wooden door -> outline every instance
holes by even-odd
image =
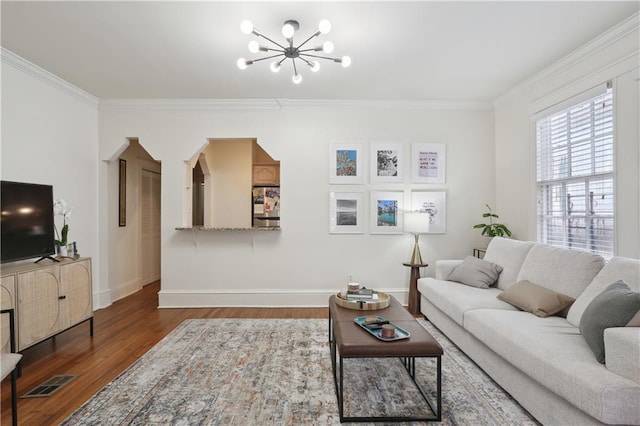
[[[161,210],[161,175],[156,172],[143,169],[141,173],[141,252],[141,284],[145,285],[155,281],[159,280],[161,276],[160,228]]]

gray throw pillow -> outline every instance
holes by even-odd
[[[460,265],[457,266],[450,274],[447,279],[448,280],[479,288],[488,288],[496,282],[503,269],[501,266],[472,256],[467,256]]]
[[[619,280],[607,287],[604,291],[594,298],[585,310],[581,318],[579,326],[580,332],[595,355],[597,360],[601,363],[605,363],[604,330],[611,327],[623,327],[628,325],[634,317],[640,310],[640,292],[633,292],[623,280]]]

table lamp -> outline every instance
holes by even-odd
[[[404,232],[409,233],[413,233],[415,237],[415,243],[413,253],[409,264],[416,265],[423,264],[421,257],[419,246],[419,235],[429,231],[429,219],[429,213],[411,212],[409,213],[405,213],[404,218]]]

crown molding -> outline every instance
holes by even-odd
[[[542,81],[546,79],[552,78],[568,70],[576,64],[585,60],[612,45],[621,39],[634,32],[640,31],[640,12],[637,12],[589,42],[517,85],[504,94],[495,99],[493,103],[496,107],[525,92],[530,88],[538,84]]]
[[[92,105],[97,105],[100,110],[153,110],[176,111],[262,110],[274,110],[308,108],[383,109],[452,110],[493,110],[494,106],[491,101],[479,100],[422,100],[418,99],[364,100],[295,99],[100,99],[10,51],[2,47],[0,51],[3,65],[8,65],[40,81]]]
[[[244,110],[275,110],[309,108],[335,108],[358,109],[366,108],[381,109],[399,109],[466,110],[493,110],[493,103],[488,101],[452,101],[430,100],[333,100],[311,99],[307,100],[289,99],[246,99],[242,100],[222,99],[112,99],[99,101],[99,110],[157,110],[172,111],[176,110],[189,111]]]
[[[3,66],[8,65],[52,87],[62,91],[82,101],[93,105],[97,105],[99,100],[98,98],[44,69],[21,57],[4,47],[0,47],[0,54]]]

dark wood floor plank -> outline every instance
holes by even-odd
[[[184,320],[191,318],[327,318],[327,308],[238,308],[158,309],[158,292],[161,285],[157,282],[144,287],[141,291],[116,302],[107,308],[95,311],[95,331],[93,339],[89,335],[89,323],[84,323],[24,351],[22,376],[18,381],[18,394],[22,395],[54,375],[65,374],[78,374],[77,378],[49,397],[18,399],[19,425],[53,425],[59,423],[99,390],[140,357]],[[0,402],[2,407],[1,424],[11,424],[10,381],[6,380],[2,382]]]

